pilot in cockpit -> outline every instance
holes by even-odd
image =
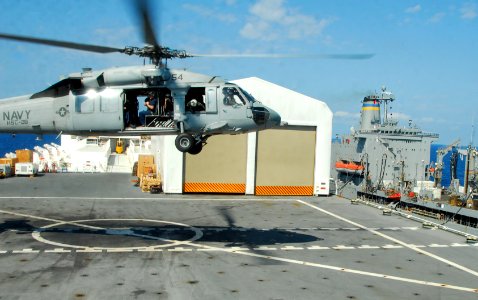
[[[234,98],[233,90],[229,88],[224,88],[223,91],[224,96],[225,94],[224,100],[224,104],[227,105],[232,105],[236,104],[236,102]]]

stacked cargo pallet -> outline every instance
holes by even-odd
[[[137,170],[137,177],[141,177],[144,174],[156,173],[156,170],[154,162],[154,156],[152,155],[139,155],[138,159]]]
[[[143,192],[157,192],[161,191],[161,178],[157,173],[156,166],[154,162],[154,155],[139,155],[137,167],[137,176],[139,179],[139,186]]]
[[[156,193],[161,191],[161,179],[159,175],[153,174],[150,174],[146,175],[142,175],[140,178],[140,187],[142,191],[143,192],[147,192]]]

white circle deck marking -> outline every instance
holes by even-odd
[[[130,251],[148,248],[160,248],[171,247],[189,243],[198,240],[203,236],[203,232],[199,229],[186,224],[174,222],[148,219],[90,219],[86,220],[80,220],[64,222],[58,222],[40,227],[40,229],[44,229],[53,228],[65,224],[76,225],[82,227],[86,226],[82,223],[109,221],[126,221],[159,223],[184,227],[194,232],[194,236],[183,241],[166,239],[147,235],[136,234],[134,233],[128,234],[125,236],[144,238],[166,242],[169,244],[150,246],[126,247],[95,247],[78,245],[62,243],[49,240],[41,236],[41,231],[36,231],[32,232],[32,237],[38,241],[43,243],[61,247],[80,249],[86,249],[84,248],[99,250],[119,250],[123,251],[132,250]],[[86,225],[87,227],[96,229],[107,230],[106,228]]]
[[[478,289],[452,285],[428,281],[419,280],[403,277],[393,276],[385,274],[376,273],[345,268],[297,260],[260,254],[238,250],[234,247],[228,249],[210,246],[202,244],[196,244],[189,241],[185,241],[181,243],[198,248],[198,251],[220,251],[226,253],[230,253],[253,257],[257,257],[270,260],[285,262],[298,265],[332,270],[342,272],[379,278],[416,284],[425,286],[429,286],[474,293],[478,293]],[[2,213],[19,216],[26,216],[35,219],[44,220],[58,223],[59,224],[74,224],[81,227],[99,229],[105,229],[103,228],[82,224],[76,224],[70,221],[64,221],[48,218],[2,210],[0,210],[0,213]],[[84,248],[77,250],[77,252],[101,252],[101,250],[93,248]],[[323,210],[315,206],[309,204],[300,200],[295,200],[318,210]],[[359,227],[372,232],[376,231],[361,225]],[[138,251],[140,252],[147,247],[141,247]],[[324,211],[329,214],[332,214],[330,212]],[[353,221],[347,220],[349,223]],[[160,248],[158,251],[162,251]]]

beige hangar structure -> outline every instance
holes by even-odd
[[[156,161],[163,180],[163,189],[165,193],[226,193],[256,195],[328,195],[329,191],[331,138],[332,132],[332,112],[325,103],[258,78],[254,77],[233,81],[260,101],[280,114],[283,122],[288,124],[280,128],[236,135],[220,135],[209,138],[202,152],[197,155],[183,154],[176,149],[174,144],[175,136],[152,136],[152,148],[157,150]]]

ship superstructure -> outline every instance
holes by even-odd
[[[410,192],[417,182],[428,180],[430,160],[430,144],[438,139],[438,134],[424,132],[410,121],[407,126],[399,126],[398,121],[391,117],[389,104],[395,100],[395,96],[383,86],[380,92],[375,92],[363,98],[361,112],[360,123],[358,131],[352,128],[350,134],[334,140],[332,144],[331,175],[337,182],[337,194],[349,198],[353,198],[363,195],[369,198],[386,198],[392,200],[399,199],[401,194],[405,192]]]

